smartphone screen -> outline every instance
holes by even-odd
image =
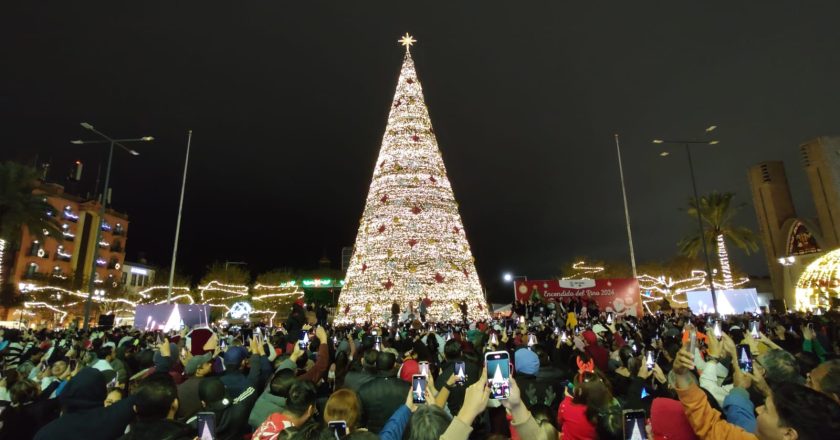
[[[420,362],[419,363],[419,374],[429,377],[427,376],[430,374],[429,367],[429,363],[426,361],[422,361]]]
[[[215,414],[212,412],[197,412],[197,418],[198,438],[204,440],[206,439],[215,440]]]
[[[607,313],[607,317],[606,322],[608,324],[612,324],[613,322],[613,314],[611,313]]]
[[[381,336],[375,336],[374,349],[377,351],[382,351]]]
[[[528,341],[527,343],[528,347],[532,347],[532,346],[537,344],[537,339],[535,334],[531,333],[529,333],[528,336]]]
[[[697,347],[697,337],[695,329],[693,325],[687,325],[686,328],[688,332],[689,344],[689,351],[693,356]]]
[[[648,371],[652,371],[654,368],[655,364],[655,360],[654,351],[649,349],[646,353],[646,366]]]
[[[753,369],[752,361],[753,362],[751,353],[749,345],[742,344],[737,346],[736,353],[738,358],[738,362],[739,368],[743,371],[748,373],[752,373]]]
[[[719,321],[715,321],[713,329],[713,332],[716,339],[720,340],[722,337],[722,333],[721,326]]]
[[[339,439],[344,438],[347,434],[347,426],[346,421],[342,420],[338,420],[336,421],[332,421],[328,422],[328,428],[333,432],[334,438]]]
[[[645,414],[644,410],[625,410],[623,413],[624,425],[623,423],[624,434],[623,438],[626,440],[646,440],[648,439],[645,427]]]
[[[504,351],[499,351],[495,352],[490,352],[485,354],[485,361],[488,377],[488,384],[491,389],[491,398],[498,399],[507,399],[510,395],[510,362],[508,352]]]
[[[302,333],[298,343],[301,349],[305,349],[308,347],[309,343],[309,339],[308,332],[306,331],[302,331]]]
[[[759,329],[759,325],[758,321],[751,321],[750,324],[750,332],[753,338],[755,339],[759,339],[760,337]]]
[[[457,379],[455,383],[462,386],[466,384],[465,362],[461,361],[457,361],[455,364],[455,374]]]
[[[426,403],[425,395],[425,391],[427,383],[427,379],[425,375],[418,374],[412,376],[412,395],[413,403],[417,404],[421,404]]]

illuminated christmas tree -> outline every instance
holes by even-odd
[[[486,318],[488,314],[474,262],[454,196],[437,143],[409,48],[414,41],[408,34],[399,41],[407,48],[378,158],[358,231],[353,255],[339,301],[336,323],[369,320],[383,322],[390,319],[392,302],[397,301],[405,311],[411,302],[417,309],[421,298],[429,298],[428,317],[437,321],[462,319],[456,304],[466,301],[470,320]]]

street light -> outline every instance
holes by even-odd
[[[695,202],[697,205],[697,213],[698,227],[704,255],[707,272],[707,276],[710,287],[714,310],[717,314],[717,301],[710,261],[705,236],[703,224],[699,209],[699,199],[690,147],[696,145],[717,145],[720,141],[711,139],[705,140],[698,140],[696,139],[684,140],[653,139],[653,144],[660,144],[683,145],[686,152]],[[705,129],[705,133],[710,133],[716,129],[717,125],[711,125]],[[662,151],[659,156],[664,157],[668,156],[670,153],[666,151]]]
[[[516,284],[515,280],[520,278],[526,280],[524,281],[528,281],[526,276],[514,275],[508,272],[503,274],[503,278],[505,282],[513,282],[514,296],[514,304],[516,300]]]
[[[91,265],[91,272],[88,284],[88,296],[85,303],[84,316],[84,331],[89,328],[90,311],[95,284],[94,282],[97,268],[97,257],[96,253],[101,237],[101,230],[105,212],[105,207],[107,202],[106,195],[108,191],[113,154],[115,145],[119,147],[130,154],[138,156],[138,152],[127,147],[122,143],[139,142],[149,142],[155,139],[150,136],[146,136],[138,138],[116,139],[112,138],[97,130],[90,123],[82,122],[80,125],[87,130],[92,132],[102,138],[102,140],[74,140],[70,142],[75,145],[94,144],[106,143],[110,144],[102,199],[99,208],[99,224],[95,226],[96,230],[94,244],[94,253]]]

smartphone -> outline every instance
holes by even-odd
[[[70,371],[75,371],[77,365],[77,361],[74,359],[70,359],[68,363],[68,367]]]
[[[560,335],[560,341],[564,343],[568,340],[568,337],[566,332],[564,330]]]
[[[455,364],[455,370],[456,380],[455,384],[462,386],[466,384],[466,380],[465,363],[464,361],[457,361]]]
[[[623,438],[625,440],[646,440],[648,439],[645,427],[645,410],[623,410],[623,429],[624,433]]]
[[[375,340],[374,345],[375,350],[380,351],[382,350],[381,340],[381,336],[375,336]]]
[[[715,321],[713,328],[713,332],[714,336],[717,340],[721,340],[722,336],[722,332],[721,328],[720,321]]]
[[[332,421],[328,422],[328,428],[334,433],[334,438],[338,440],[341,439],[347,435],[347,425],[346,421],[342,420],[338,420],[336,421]]]
[[[759,325],[758,321],[751,321],[750,324],[750,332],[753,339],[760,339],[759,326]]]
[[[220,339],[219,341],[219,345],[221,350],[224,351],[226,350],[226,343],[224,339]]]
[[[204,440],[208,439],[212,440],[216,440],[215,425],[215,414],[212,412],[199,412],[197,415],[197,428],[198,438]]]
[[[506,351],[490,352],[485,354],[485,366],[488,376],[488,385],[491,390],[491,398],[498,399],[508,399],[510,395],[510,364],[509,353]]]
[[[555,326],[554,330],[554,334],[556,335],[560,335],[561,331],[560,327],[559,326]]]
[[[378,333],[377,330],[372,330],[371,333],[372,336],[377,336]]]
[[[528,347],[532,347],[532,346],[537,344],[537,339],[535,334],[531,333],[529,333],[528,336],[528,341],[527,343]]]
[[[655,364],[655,360],[654,351],[649,349],[646,353],[646,366],[648,371],[652,371],[654,368]]]
[[[489,344],[494,345],[498,345],[498,338],[496,334],[497,333],[491,333],[489,341]]]
[[[613,315],[610,311],[610,313],[607,313],[607,317],[606,322],[608,324],[612,324],[613,322]]]
[[[578,326],[576,326],[574,330],[574,332],[576,336],[580,334],[580,327]]]
[[[752,356],[749,345],[743,344],[737,346],[736,351],[736,356],[737,354],[739,368],[743,371],[748,373],[752,373],[753,369],[753,361]]]
[[[42,372],[47,370],[48,366],[46,362],[42,362],[41,365],[40,369]]]
[[[430,373],[429,366],[429,362],[425,361],[421,361],[420,363],[419,361],[419,374],[423,375],[427,377]]]
[[[304,350],[308,347],[309,343],[309,338],[308,333],[309,332],[305,331],[300,332],[302,333],[300,338],[298,342],[299,347]]]
[[[421,374],[417,374],[412,376],[412,395],[413,403],[418,404],[422,404],[426,403],[425,392],[426,387],[427,383],[427,379],[425,375]]]
[[[689,324],[685,326],[688,332],[689,346],[689,353],[694,354],[697,347],[697,338],[696,331],[693,325]]]

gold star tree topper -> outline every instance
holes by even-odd
[[[416,41],[410,34],[406,33],[402,38],[398,40],[399,43],[406,47],[407,50],[410,50],[410,46],[413,45]]]

